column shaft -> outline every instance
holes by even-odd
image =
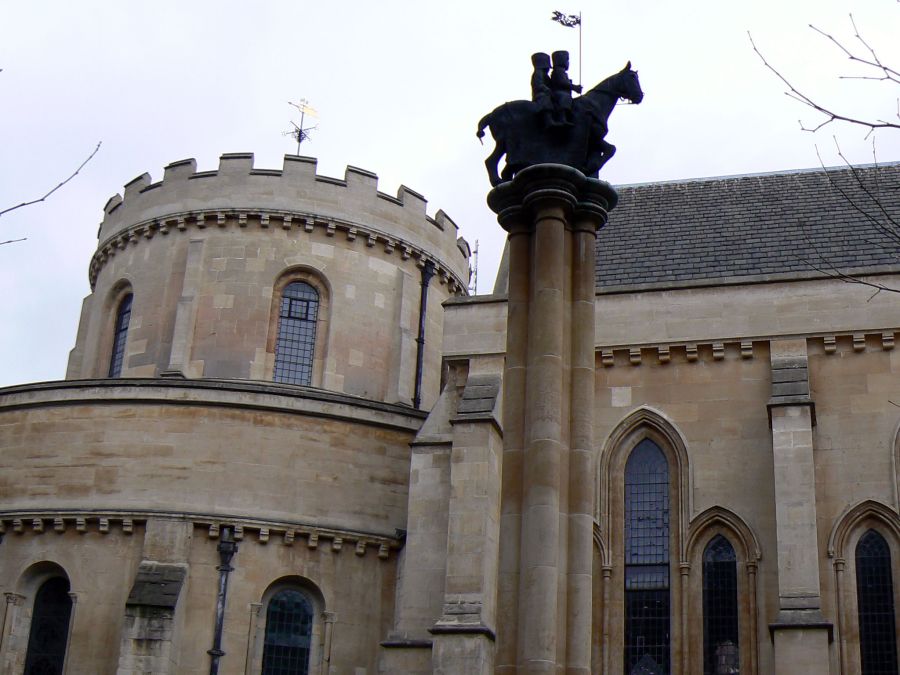
[[[525,429],[525,383],[528,319],[528,290],[530,286],[530,238],[528,230],[523,224],[509,226],[509,279],[506,362],[504,371],[503,416],[504,434],[501,487],[500,566],[498,585],[498,609],[496,670],[497,674],[516,673],[518,633],[518,601],[522,514],[522,475]]]
[[[560,510],[560,478],[562,457],[565,452],[561,414],[563,402],[565,237],[565,214],[560,207],[547,206],[536,213],[532,257],[533,281],[530,296],[526,382],[526,430],[523,478],[521,566],[519,616],[519,660],[526,673],[555,673],[559,656],[560,640],[564,638],[564,626],[560,626],[559,606]]]

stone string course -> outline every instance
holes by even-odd
[[[236,541],[252,541],[264,546],[271,542],[279,542],[286,546],[305,545],[310,549],[317,549],[321,546],[329,546],[333,552],[352,550],[356,556],[364,556],[370,549],[376,551],[378,559],[387,560],[392,552],[399,550],[403,544],[402,538],[333,528],[320,528],[313,525],[227,516],[223,518],[214,514],[196,514],[149,512],[84,512],[25,511],[0,513],[0,535],[11,533],[16,535],[54,533],[64,533],[69,527],[82,534],[93,531],[105,534],[118,530],[127,535],[133,534],[136,525],[140,526],[152,518],[187,520],[196,528],[205,529],[209,539],[218,539],[222,528],[228,526],[233,529]]]
[[[685,362],[689,363],[724,360],[730,357],[738,356],[742,359],[754,359],[753,344],[759,342],[769,342],[770,336],[752,339],[670,344],[665,345],[607,346],[597,349],[597,357],[601,366],[605,368],[626,365],[638,366],[647,363],[666,364],[672,362]],[[887,351],[894,349],[897,334],[892,329],[880,332],[854,333],[831,335],[805,336],[810,342],[819,343],[823,352],[828,355],[847,352],[861,353],[868,350],[881,349]]]

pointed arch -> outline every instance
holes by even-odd
[[[829,535],[827,551],[832,560],[835,578],[834,587],[838,620],[837,624],[841,672],[861,672],[862,667],[860,626],[856,552],[858,543],[868,532],[873,531],[883,538],[890,550],[890,560],[900,560],[900,517],[896,510],[879,501],[869,499],[862,501],[847,508],[836,521]],[[896,594],[900,588],[900,573],[895,570],[892,586]],[[894,612],[900,604],[900,598],[895,598]]]
[[[645,438],[652,440],[662,449],[668,461],[674,479],[677,483],[677,503],[679,519],[678,528],[680,533],[687,533],[689,516],[692,511],[691,497],[692,493],[692,471],[683,434],[674,423],[661,412],[648,406],[641,406],[625,417],[611,432],[601,448],[596,466],[596,493],[595,517],[600,524],[601,530],[608,538],[611,528],[610,497],[613,491],[613,481],[618,480],[632,449]],[[684,559],[683,535],[678,553]]]
[[[731,510],[721,506],[714,506],[707,509],[693,518],[690,523],[686,545],[689,560],[694,559],[696,550],[705,548],[707,542],[715,536],[718,530],[723,530],[727,533],[727,537],[736,548],[739,559],[747,562],[760,560],[762,556],[759,541],[756,535],[746,522]]]
[[[839,561],[847,558],[847,545],[851,534],[862,528],[868,523],[877,523],[892,533],[896,541],[900,542],[900,515],[892,508],[875,500],[865,500],[847,508],[836,521],[829,536],[827,552],[829,557]]]
[[[602,587],[594,586],[602,607],[596,631],[602,638],[600,651],[603,672],[612,672],[626,660],[626,621],[614,619],[624,616],[629,602],[638,597],[634,592],[640,590],[659,592],[654,598],[659,611],[655,619],[667,632],[664,658],[677,670],[686,653],[681,647],[687,626],[685,583],[679,570],[684,563],[685,544],[691,507],[691,469],[684,434],[663,413],[648,406],[641,406],[624,417],[613,429],[600,448],[595,467],[596,502],[594,506],[595,518],[598,528],[595,539],[603,543],[604,560]],[[653,492],[657,507],[669,509],[669,518],[666,524],[668,552],[657,577],[653,577],[654,589],[635,586],[635,570],[630,571],[625,557],[626,531],[626,466],[633,452],[648,441],[661,453],[666,463],[667,487]]]
[[[718,537],[724,538],[734,550],[738,608],[738,650],[741,672],[757,674],[759,660],[757,635],[758,619],[758,566],[762,556],[759,540],[755,533],[741,517],[727,508],[716,505],[705,510],[691,520],[686,544],[687,562],[683,570],[687,577],[689,589],[687,602],[689,614],[695,616],[705,611],[703,599],[704,593],[704,554],[709,543]],[[695,635],[688,646],[689,672],[704,673],[704,636]]]

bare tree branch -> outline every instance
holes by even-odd
[[[864,79],[887,80],[900,84],[900,73],[882,63],[874,49],[870,46],[860,34],[855,23],[854,17],[850,14],[850,20],[854,30],[854,36],[863,46],[870,55],[870,59],[860,57],[853,53],[838,40],[834,37],[815,26],[810,23],[809,27],[830,41],[847,56],[849,60],[865,65],[870,66],[882,71],[882,77],[865,77],[861,78],[851,77],[846,77],[841,79]]]
[[[1,210],[0,211],[0,216],[17,209],[45,201],[50,196],[65,185],[72,180],[97,153],[101,146],[102,142],[98,142],[97,146],[90,154],[78,167],[70,176],[61,182],[41,197],[30,201],[23,202],[17,205]]]
[[[752,34],[748,33],[752,47],[766,68],[772,72],[788,88],[784,94],[821,114],[827,119],[814,126],[806,126],[802,120],[798,121],[803,131],[815,132],[832,123],[841,122],[868,128],[867,138],[876,130],[885,128],[900,130],[900,100],[898,100],[898,122],[881,119],[870,120],[843,114],[830,107],[819,103],[808,95],[802,92],[765,58],[754,42]],[[830,41],[846,54],[850,60],[877,69],[882,73],[879,77],[845,78],[846,79],[870,79],[878,81],[887,81],[900,84],[900,73],[882,63],[874,50],[859,34],[851,14],[850,18],[855,32],[855,37],[864,45],[870,56],[866,58],[858,56],[829,34],[811,25],[812,29]]]
[[[895,241],[900,248],[900,225],[886,209],[879,195],[877,156],[875,164],[875,177],[876,185],[874,191],[863,179],[859,169],[848,162],[835,138],[838,154],[848,168],[856,186],[877,209],[878,215],[872,213],[866,208],[840,184],[833,177],[834,170],[830,170],[825,166],[818,148],[816,150],[820,165],[830,185],[843,199],[848,204],[881,234]],[[814,270],[833,278],[849,283],[859,284],[876,290],[866,301],[869,302],[882,291],[900,294],[900,288],[863,279],[856,275],[847,273],[840,269],[823,255],[816,243],[812,241],[805,230],[800,228],[809,248],[813,251],[819,264],[799,255],[800,260]],[[884,246],[884,242],[878,242],[866,239],[870,244]],[[875,154],[873,142],[873,155]]]
[[[27,238],[21,238],[19,239],[14,239],[1,242],[0,241],[0,246],[8,244],[15,243],[27,240]]]

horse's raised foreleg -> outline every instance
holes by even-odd
[[[601,169],[614,155],[616,151],[616,147],[604,140],[600,140],[595,149],[590,154],[587,163],[585,174],[590,177],[596,177]]]

